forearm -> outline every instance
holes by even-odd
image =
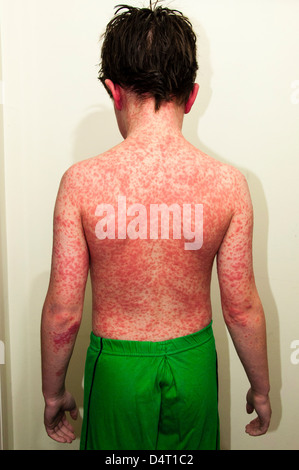
[[[264,313],[261,304],[258,304],[242,313],[235,315],[225,315],[226,324],[238,355],[242,363],[250,383],[252,390],[258,394],[267,395],[270,389],[269,380],[266,334],[266,327]]]
[[[47,299],[43,309],[41,325],[41,341],[42,363],[42,386],[43,394],[46,400],[57,398],[63,394],[65,390],[65,379],[69,363],[73,350],[77,334],[80,326],[81,318],[81,310],[71,311],[63,307],[53,309]]]

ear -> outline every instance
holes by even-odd
[[[106,87],[110,90],[111,93],[114,100],[114,103],[117,110],[121,111],[123,103],[122,102],[121,87],[118,85],[113,83],[110,79],[106,79],[105,82]]]
[[[190,112],[195,101],[199,90],[199,85],[196,83],[195,83],[192,91],[190,94],[189,98],[185,106],[185,114],[187,114]]]

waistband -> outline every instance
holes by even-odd
[[[163,341],[154,342],[150,341],[136,341],[102,338],[91,332],[90,337],[90,347],[98,351],[102,350],[102,354],[138,356],[161,356],[166,354],[174,354],[200,346],[210,340],[214,338],[211,321],[211,323],[197,332],[192,334]]]

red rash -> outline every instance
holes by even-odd
[[[73,339],[74,335],[76,335],[78,331],[80,326],[80,322],[76,322],[78,323],[75,323],[65,331],[61,333],[58,333],[54,332],[53,335],[53,340],[55,347],[56,345],[56,350],[57,350],[69,344]]]
[[[263,396],[264,425],[258,432],[264,434],[270,414],[268,395],[269,385],[266,346],[265,321],[262,306],[255,286],[252,263],[252,231],[253,221],[252,206],[246,180],[239,171],[208,156],[186,141],[181,132],[184,114],[190,110],[198,90],[195,86],[185,107],[174,102],[162,104],[159,112],[155,112],[152,97],[141,101],[132,93],[111,85],[118,125],[125,140],[119,145],[101,155],[73,165],[63,176],[55,205],[52,269],[50,283],[43,311],[42,334],[43,394],[52,406],[62,397],[70,399],[70,394],[65,391],[65,376],[81,319],[87,278],[90,271],[92,294],[92,330],[95,335],[106,338],[143,341],[161,341],[193,333],[207,326],[212,320],[210,286],[213,264],[216,259],[224,319],[252,387],[248,396],[251,401],[250,408],[255,408],[254,399]],[[183,208],[193,206],[186,216],[189,221],[189,228],[184,227],[176,212],[170,219],[176,222],[168,238],[161,237],[166,227],[148,229],[152,217],[151,208],[161,204]],[[203,217],[202,232],[194,247],[190,249],[191,233],[198,217]],[[118,203],[125,200],[130,209],[122,223],[113,224],[123,212]],[[250,428],[255,420],[246,429],[251,435],[256,435],[256,429]]]
[[[223,314],[237,318],[235,312],[242,311],[250,292],[253,280],[251,255],[252,211],[248,189],[244,176],[237,170],[206,155],[187,142],[180,133],[173,132],[165,119],[157,137],[151,128],[134,138],[129,137],[119,145],[101,155],[73,165],[64,175],[57,200],[54,222],[54,242],[51,293],[57,304],[68,307],[82,306],[88,269],[90,268],[93,302],[92,329],[97,336],[123,339],[156,341],[193,333],[208,325],[212,318],[210,295],[210,283],[213,264],[216,257],[223,305],[228,306]],[[149,215],[151,204],[177,204],[182,208],[184,204],[201,204],[203,208],[203,244],[200,249],[192,251],[185,250],[185,239],[160,239],[142,239],[118,238],[118,228],[116,222],[115,239],[98,239],[95,228],[103,216],[96,216],[97,207],[101,204],[108,204],[114,207],[116,220],[118,196],[125,196],[128,207],[134,204],[142,204]],[[57,348],[68,344],[78,325],[54,336],[54,343]],[[127,226],[134,217],[127,215]],[[229,309],[230,304],[234,304],[234,311]],[[194,222],[194,208],[191,217]]]

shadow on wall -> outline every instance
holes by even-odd
[[[253,252],[256,282],[260,297],[264,308],[267,324],[268,355],[270,376],[271,390],[270,394],[273,414],[269,432],[277,430],[282,416],[282,407],[280,393],[282,386],[281,359],[280,352],[280,330],[278,310],[271,290],[267,256],[268,252],[268,233],[269,225],[267,205],[261,181],[254,174],[243,171],[247,178],[248,184],[251,192],[251,196],[254,209],[254,229]]]
[[[274,412],[270,432],[277,429],[281,415],[281,404],[280,399],[281,377],[279,327],[278,314],[270,286],[267,265],[267,251],[268,215],[266,200],[260,181],[246,169],[238,168],[247,178],[251,193],[255,212],[254,252],[256,280],[267,318],[271,315],[271,322],[268,320],[269,358],[272,389],[271,393],[272,405]],[[99,154],[118,144],[121,140],[113,109],[95,106],[87,110],[86,116],[79,124],[75,130],[73,138],[73,163]],[[231,412],[232,406],[230,389],[231,385],[229,347],[229,340],[227,331],[222,317],[218,283],[215,268],[211,288],[214,324],[213,324],[217,347],[219,370],[219,405],[221,425],[221,445],[223,449],[231,449]],[[198,134],[199,122],[208,107],[212,94],[210,85],[212,74],[212,70],[209,59],[209,45],[207,37],[202,27],[194,25],[200,32],[200,68],[198,80],[201,88],[198,99],[190,115],[186,116],[183,131],[186,138],[194,145],[204,152],[220,161],[226,162],[222,156],[218,155],[200,141]],[[81,416],[75,424],[76,434],[80,436],[82,421],[83,397],[83,380],[86,351],[88,346],[91,327],[92,302],[90,282],[88,280],[85,299],[83,319],[70,364],[67,379],[69,389],[76,398]],[[247,390],[239,390],[244,396],[244,404]],[[240,422],[240,433],[245,427]]]
[[[268,351],[271,388],[271,401],[273,414],[269,432],[274,431],[278,428],[281,419],[282,409],[280,394],[281,383],[280,334],[278,312],[271,289],[270,282],[267,257],[268,249],[268,231],[269,225],[267,204],[261,181],[248,169],[239,167],[234,163],[235,167],[245,175],[249,186],[254,210],[254,227],[253,254],[256,283],[264,308],[267,324]],[[221,443],[223,449],[231,449],[231,407],[229,342],[230,340],[223,320],[217,274],[214,266],[211,288],[211,295],[213,311],[213,327],[216,339],[219,370],[219,409],[221,424]],[[194,109],[196,116],[193,115],[192,121],[186,129],[185,135],[189,141],[208,155],[224,163],[232,165],[232,163],[218,154],[201,142],[198,133],[200,119],[208,105],[212,94],[209,84],[212,76],[212,71],[207,60],[210,55],[206,54],[205,73],[209,72],[201,87],[204,88],[204,99],[202,103],[200,94],[198,104]],[[247,389],[239,392],[244,394],[244,408]],[[243,432],[242,423],[240,423],[240,432]],[[249,415],[248,423],[254,417]],[[205,36],[200,38],[205,42]]]
[[[281,419],[282,411],[280,392],[282,384],[281,371],[279,318],[277,309],[271,289],[269,276],[267,255],[268,251],[268,231],[269,225],[267,204],[261,181],[251,172],[247,168],[242,168],[224,158],[205,145],[199,138],[200,120],[207,109],[212,96],[211,81],[213,73],[210,58],[209,41],[203,28],[200,24],[197,28],[200,38],[199,44],[200,62],[199,76],[200,92],[196,103],[192,110],[190,117],[186,117],[184,125],[184,135],[193,145],[217,160],[234,166],[245,175],[249,186],[254,210],[254,225],[253,256],[257,288],[264,308],[267,324],[268,352],[270,375],[271,390],[270,394],[273,413],[269,433],[277,430]],[[229,336],[223,320],[218,281],[215,264],[214,266],[211,287],[211,296],[213,312],[213,327],[217,346],[219,383],[219,409],[221,429],[221,447],[225,450],[231,450],[231,412],[233,404],[231,402],[231,381],[229,347]],[[244,395],[244,409],[247,390],[239,390]],[[240,432],[244,432],[243,423],[240,423]],[[248,415],[248,422],[253,419],[254,415]]]

